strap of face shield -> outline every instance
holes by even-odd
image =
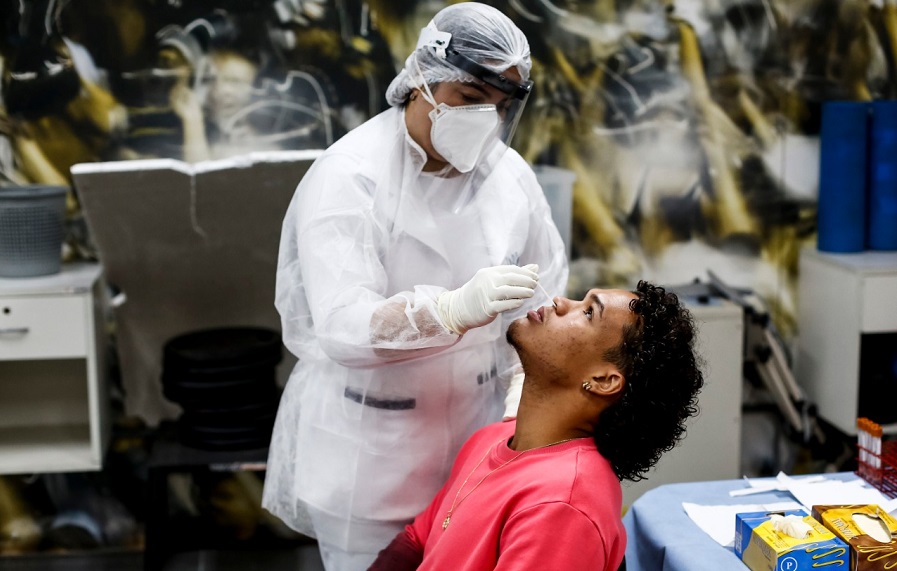
[[[433,48],[437,56],[455,67],[468,73],[508,95],[525,102],[533,86],[532,80],[520,83],[514,81],[485,67],[460,53],[451,47],[451,34],[447,32],[442,32],[428,26],[422,29],[416,48],[426,47]]]

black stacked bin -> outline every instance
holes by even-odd
[[[183,445],[208,450],[241,450],[265,447],[269,444],[279,397],[276,379],[276,367],[283,357],[280,334],[269,329],[250,327],[231,327],[195,331],[173,338],[164,345],[162,383],[165,397],[183,407],[183,413],[178,420],[178,437]]]

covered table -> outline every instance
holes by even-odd
[[[632,504],[623,519],[628,535],[626,554],[627,571],[714,571],[747,569],[738,558],[732,546],[724,547],[719,544],[690,519],[682,506],[683,502],[707,505],[764,504],[794,501],[794,497],[787,492],[772,491],[731,498],[728,491],[746,488],[745,480],[737,479],[663,485],[647,492]],[[823,475],[829,479],[852,480],[859,477],[849,472]]]

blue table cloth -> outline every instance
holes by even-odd
[[[682,507],[683,502],[705,505],[764,504],[797,500],[787,492],[767,492],[738,497],[729,497],[729,491],[746,487],[745,480],[724,480],[663,485],[648,491],[632,504],[623,519],[628,535],[626,554],[627,571],[738,571],[747,568],[738,558],[732,547],[721,546],[691,520]],[[858,478],[854,473],[845,472],[833,474],[824,474],[826,478],[848,480]]]

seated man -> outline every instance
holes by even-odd
[[[526,375],[517,420],[490,425],[478,431],[462,446],[447,482],[429,506],[381,552],[370,570],[478,570],[509,569],[618,570],[624,555],[626,538],[621,519],[622,495],[619,479],[639,480],[684,434],[684,421],[697,412],[697,395],[704,382],[693,347],[695,332],[691,316],[674,294],[642,281],[634,293],[621,290],[591,290],[581,302],[557,297],[555,306],[543,307],[512,323],[506,335],[519,354]]]

